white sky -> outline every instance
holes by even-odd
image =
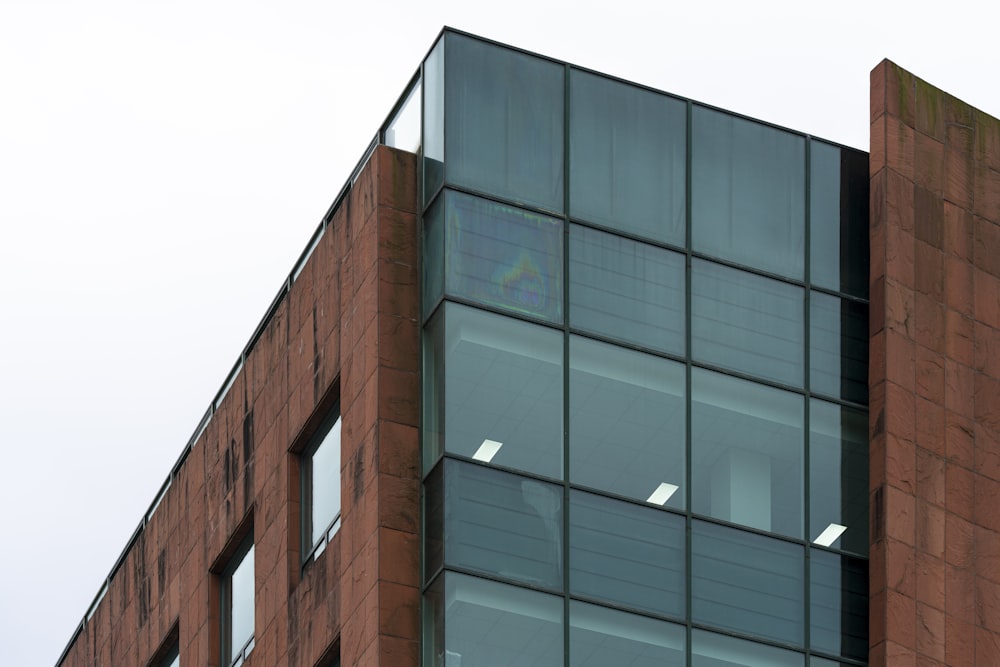
[[[456,2],[216,1],[0,0],[0,615],[0,665],[52,666],[300,251],[437,34],[444,24],[867,150],[869,72],[884,56],[993,115],[1000,115],[999,56],[988,5],[860,2],[617,2],[514,0],[494,3]]]

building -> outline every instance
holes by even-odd
[[[1000,123],[884,60],[871,72],[871,153],[865,153],[446,29],[313,236],[71,639],[59,665],[448,665],[689,665],[693,666],[1000,665],[1000,512],[1000,266]]]

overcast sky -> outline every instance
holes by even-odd
[[[312,232],[442,26],[448,25],[859,148],[867,149],[869,72],[885,56],[987,112],[1000,116],[999,55],[987,6],[948,2],[948,12],[921,3],[695,2],[555,2],[512,0],[494,3],[454,2],[214,1],[0,0],[0,448],[0,665],[52,666]]]

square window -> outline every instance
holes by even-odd
[[[253,536],[252,532],[239,547],[230,562],[222,572],[222,647],[223,665],[237,666],[242,664],[254,647],[255,579]]]
[[[341,505],[340,501],[341,417],[338,404],[324,421],[303,452],[301,463],[302,497],[302,518],[303,552],[306,562],[322,553],[333,534],[339,529]]]

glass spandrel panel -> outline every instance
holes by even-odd
[[[444,597],[440,604],[444,609],[444,651],[433,663],[445,667],[493,667],[497,666],[532,667],[562,667],[564,663],[564,601],[559,597],[447,571],[445,575]]]
[[[810,295],[810,389],[815,392],[860,403],[868,403],[868,360],[869,348],[868,325],[868,305],[813,291]]]
[[[497,465],[524,470],[548,477],[561,478],[563,453],[563,335],[559,331],[456,304],[446,302],[424,332],[425,354],[425,379],[431,386],[425,388],[425,465],[430,466],[443,445],[446,451]]]
[[[570,215],[617,230],[680,246],[685,243],[686,103],[677,99],[579,70],[572,70],[570,76]]]
[[[692,524],[691,546],[692,554],[691,600],[692,618],[694,622],[794,645],[802,645],[804,638],[804,547],[798,545],[733,528],[696,520]]]
[[[323,538],[324,532],[341,512],[341,489],[340,481],[341,465],[341,420],[338,416],[323,438],[322,442],[312,455],[309,467],[311,499],[311,538],[310,545],[314,545]]]
[[[241,650],[246,643],[254,634],[255,589],[254,574],[254,548],[252,544],[240,563],[233,572],[230,579],[230,626],[229,645],[231,654]]]
[[[685,369],[684,364],[572,335],[569,354],[570,447],[569,460],[570,479],[575,484],[593,488],[675,509],[683,509],[685,500]]]
[[[437,305],[443,295],[444,289],[445,257],[445,197],[439,197],[425,215],[423,220],[422,271],[422,297],[423,317],[427,317]]]
[[[562,534],[562,487],[469,463],[445,458],[444,477],[445,494],[444,529],[444,557],[446,566],[455,566],[551,589],[561,589],[563,584],[562,567],[563,557]]]
[[[692,111],[692,246],[694,250],[791,278],[802,279],[804,273],[805,235],[805,141],[803,137],[742,118],[695,105]]]
[[[447,190],[445,245],[445,291],[449,294],[467,298],[483,304],[561,324],[563,319],[562,299],[563,295],[563,229],[561,221],[514,207]]]
[[[691,296],[692,357],[696,360],[797,387],[804,386],[804,288],[697,259],[692,261]]]
[[[563,207],[564,109],[564,66],[553,62],[461,35],[448,32],[446,56],[445,166],[446,182],[554,212],[561,212]]]
[[[626,665],[630,667],[685,667],[685,627],[668,622],[572,600],[569,609],[570,636],[569,653],[569,664],[573,667],[606,667],[610,665]]]
[[[809,436],[810,458],[810,541],[822,539],[822,545],[867,555],[869,536],[868,511],[869,483],[868,416],[866,412],[812,398],[810,402],[810,431]]]
[[[445,100],[444,96],[445,86],[445,40],[443,36],[434,47],[424,62],[423,73],[422,155],[423,159],[423,203],[425,207],[442,183],[444,171],[444,120]]]
[[[692,510],[696,513],[770,532],[801,538],[803,533],[804,439],[804,398],[800,395],[694,367],[691,374]]]
[[[868,612],[869,606],[868,561],[827,552],[817,549],[811,549],[810,576],[810,641],[812,649],[859,660],[868,659]]]
[[[570,230],[569,253],[569,314],[572,327],[633,343],[647,348],[683,355],[685,343],[684,317],[685,307],[685,255],[578,225],[571,225]]]
[[[614,603],[663,615],[683,618],[685,611],[685,521],[683,517],[652,508],[573,490],[570,495],[569,529],[570,557],[570,592],[575,595]]]
[[[692,629],[692,667],[805,667],[805,655],[796,652],[728,636],[721,635],[698,629]]]
[[[869,289],[869,176],[868,155],[862,152],[837,147],[814,140],[810,142],[810,281],[816,285],[867,299]]]

